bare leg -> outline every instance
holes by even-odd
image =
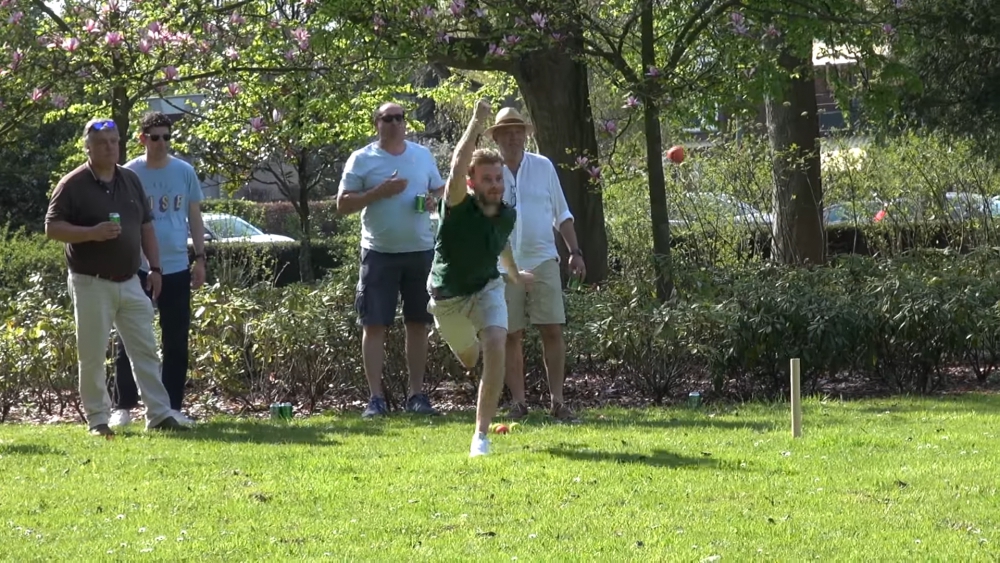
[[[406,323],[406,332],[405,347],[408,373],[409,377],[409,398],[422,392],[427,360],[428,346],[428,326],[422,323]]]
[[[500,327],[490,326],[479,332],[483,350],[483,372],[480,384],[477,408],[477,432],[487,433],[490,425],[497,412],[499,399],[503,388],[503,381],[505,373],[505,352],[507,336],[506,330]]]
[[[384,345],[386,330],[386,326],[364,326],[363,331],[362,347],[364,368],[371,396],[384,397],[384,393],[382,385],[382,372],[385,358]]]
[[[565,374],[565,360],[566,348],[561,325],[555,324],[553,325],[538,325],[542,343],[544,364],[546,369],[548,383],[553,405],[564,403],[563,392],[563,386]]]
[[[526,403],[526,398],[523,353],[523,339],[524,331],[521,330],[513,333],[508,333],[506,340],[506,356],[505,383],[510,390],[513,402],[518,403]]]

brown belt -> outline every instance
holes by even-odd
[[[109,281],[119,283],[125,282],[131,280],[135,274],[123,275],[112,276],[99,274],[93,276],[100,279]]]

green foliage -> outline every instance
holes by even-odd
[[[39,275],[43,280],[51,281],[65,278],[66,267],[63,244],[50,240],[42,234],[30,233],[21,230],[13,231],[4,226],[0,230],[0,304],[19,291],[26,288],[35,274]]]
[[[206,244],[207,272],[210,281],[217,281],[228,286],[232,285],[245,287],[264,282],[280,287],[296,283],[302,281],[300,274],[300,242],[259,244],[227,242]],[[313,271],[313,279],[321,279],[330,271],[340,266],[343,261],[345,250],[337,240],[332,239],[311,240],[311,263]]]

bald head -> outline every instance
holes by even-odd
[[[405,111],[399,104],[388,102],[381,105],[374,113],[374,123],[379,135],[380,142],[385,143],[394,144],[402,142],[406,132],[405,115]]]

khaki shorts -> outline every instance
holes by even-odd
[[[504,298],[504,282],[502,278],[497,278],[488,283],[483,289],[473,295],[437,300],[431,298],[428,305],[428,311],[433,315],[436,329],[454,353],[459,354],[478,344],[478,333],[489,326],[507,329],[507,308]]]
[[[554,259],[543,262],[532,271],[535,279],[531,291],[527,292],[522,284],[507,283],[505,291],[508,316],[508,331],[512,333],[525,329],[529,324],[534,325],[564,324],[566,321],[560,270],[558,261]]]

